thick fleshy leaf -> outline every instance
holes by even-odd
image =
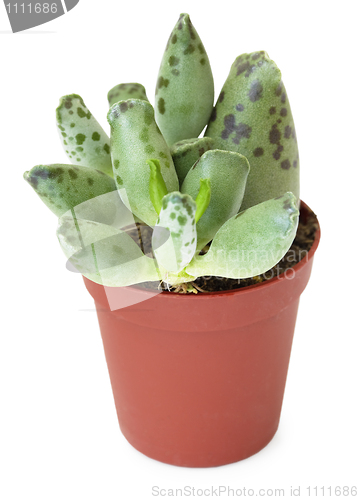
[[[129,211],[122,201],[120,194],[116,189],[114,191],[100,195],[94,198],[88,200],[78,205],[73,208],[72,215],[77,218],[109,225],[115,228],[120,229],[131,227],[135,227],[136,220],[130,210]]]
[[[196,204],[190,196],[182,194],[179,192],[171,192],[163,198],[161,211],[152,236],[152,243],[157,261],[162,266],[168,271],[177,273],[183,269],[192,259],[196,249],[196,244],[197,240],[195,220]],[[170,236],[163,244],[163,230],[159,235],[158,228],[165,228],[170,232]]]
[[[202,43],[187,14],[182,13],[170,36],[160,67],[156,89],[155,106],[156,120],[169,146],[181,140],[196,137],[200,134],[207,123],[212,111],[214,96],[214,86],[212,73],[207,55]]]
[[[209,178],[205,179],[201,178],[200,181],[200,187],[199,191],[195,200],[197,208],[196,207],[195,222],[197,223],[203,215],[207,209],[210,202],[211,196],[211,183]]]
[[[299,160],[297,143],[293,119],[286,91],[281,80],[281,72],[265,52],[262,51],[239,56],[232,65],[229,75],[221,91],[205,135],[216,140],[215,148],[233,151],[243,154],[249,161],[251,168],[248,178],[246,190],[242,205],[243,210],[291,190],[299,200]]]
[[[138,83],[125,83],[114,86],[108,93],[108,100],[110,108],[114,104],[120,101],[130,99],[140,99],[148,101],[148,100],[144,86]]]
[[[77,270],[90,280],[108,286],[126,286],[147,281],[157,281],[161,279],[158,274],[154,260],[144,255],[138,246],[127,233],[108,225],[77,218],[73,213],[67,213],[59,219],[57,234],[60,244],[66,256]]]
[[[147,224],[154,226],[157,220],[158,215],[151,202],[149,189],[150,177],[150,168],[146,161],[150,159],[159,160],[162,176],[169,192],[178,190],[178,180],[169,149],[155,121],[153,108],[149,102],[143,100],[133,99],[122,101],[112,106],[108,114],[108,120],[111,126],[111,152],[114,176],[118,189],[125,189],[129,203],[128,208],[138,217]],[[123,199],[125,204],[128,202]]]
[[[179,181],[180,187],[183,182],[187,174],[196,161],[207,151],[213,149],[214,145],[214,140],[209,137],[205,137],[201,138],[188,139],[174,143],[170,150]]]
[[[196,199],[200,185],[200,179],[209,179],[211,187],[211,198],[207,209],[201,218],[197,223],[197,249],[201,250],[208,242],[212,240],[216,233],[225,222],[239,211],[245,191],[246,181],[250,168],[247,159],[243,156],[237,153],[218,150],[211,150],[204,153],[191,169],[188,173],[182,185],[181,191],[188,194],[194,199]]]
[[[65,95],[60,100],[60,104],[56,111],[56,118],[62,142],[66,153],[73,164],[77,164],[98,169],[110,176],[113,176],[110,152],[110,139],[97,121],[85,105],[83,99],[77,94]]]
[[[288,250],[293,242],[297,230],[299,212],[297,208],[297,200],[291,192],[275,199],[269,200],[243,211],[228,220],[217,233],[206,255],[195,257],[186,269],[186,272],[197,277],[209,275],[226,277],[235,279],[251,277],[264,273],[278,263]]]
[[[42,200],[57,216],[61,216],[70,209],[84,202],[85,201],[116,190],[116,186],[113,179],[99,170],[83,166],[77,166],[62,164],[53,164],[49,165],[39,165],[24,173],[24,178],[33,188]],[[111,212],[108,217],[112,217]]]

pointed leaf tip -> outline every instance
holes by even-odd
[[[211,196],[211,184],[210,179],[200,179],[200,189],[195,201],[197,206],[195,217],[196,224],[205,212],[209,204]]]
[[[162,200],[164,196],[168,194],[168,191],[161,172],[161,168],[159,160],[155,159],[150,159],[145,161],[150,167],[151,171],[149,184],[149,188],[150,198],[153,205],[158,215],[160,213],[162,206]]]

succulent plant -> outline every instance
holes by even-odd
[[[287,95],[277,66],[264,51],[241,55],[235,60],[215,106],[213,77],[205,49],[187,14],[182,13],[169,38],[159,71],[154,107],[149,103],[144,86],[138,83],[126,83],[115,86],[108,93],[109,110],[107,116],[111,131],[110,139],[78,94],[63,96],[56,111],[57,125],[63,145],[72,165],[57,164],[36,166],[23,175],[45,203],[59,218],[57,234],[61,247],[76,269],[92,281],[109,286],[126,286],[147,281],[163,281],[170,287],[188,283],[187,290],[199,276],[215,276],[241,279],[264,273],[278,262],[289,249],[296,234],[299,211],[299,161],[295,130]],[[136,227],[144,239],[151,227],[152,252],[145,252],[144,246],[136,243],[129,229]],[[198,137],[206,126],[204,137]]]

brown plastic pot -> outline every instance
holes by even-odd
[[[159,461],[179,466],[196,467],[218,466],[242,460],[258,452],[271,441],[278,427],[300,295],[306,286],[310,276],[314,254],[319,243],[320,233],[318,229],[314,243],[308,254],[285,275],[280,275],[266,282],[233,291],[186,295],[164,292],[152,296],[151,292],[131,287],[110,289],[111,293],[117,293],[120,301],[126,296],[139,302],[117,310],[111,310],[104,287],[84,278],[85,284],[95,301],[120,427],[127,440],[140,452]],[[308,207],[302,201],[301,218],[308,217]]]

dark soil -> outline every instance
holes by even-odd
[[[272,268],[265,273],[251,278],[241,279],[234,279],[212,276],[206,276],[197,278],[192,284],[195,289],[190,290],[199,293],[230,290],[244,287],[267,281],[283,273],[291,273],[290,269],[304,258],[306,257],[314,241],[316,231],[318,227],[317,219],[315,215],[312,211],[308,211],[308,217],[305,219],[301,214],[296,235],[291,247],[282,259]],[[137,228],[129,230],[128,233],[135,242],[139,245],[146,255],[153,257],[151,246],[152,227],[137,224]],[[152,290],[160,288],[157,282],[146,282],[134,286]],[[180,289],[174,287],[169,290],[165,285],[161,283],[162,290],[182,293],[186,293],[186,284]]]

